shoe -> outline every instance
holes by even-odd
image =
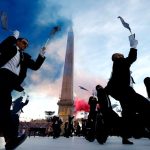
[[[132,145],[134,143],[132,142],[127,139],[123,139],[122,142],[122,144],[127,144]]]
[[[22,136],[15,138],[17,139],[13,139],[13,140],[6,143],[5,148],[7,150],[13,150],[18,147],[18,146],[24,142],[27,137],[27,136],[28,135],[25,134],[21,135]]]

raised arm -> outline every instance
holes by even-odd
[[[130,48],[131,46],[127,59],[130,64],[131,64],[136,61],[137,57],[137,49],[136,49],[138,42],[135,38],[135,34],[133,34],[129,36]]]

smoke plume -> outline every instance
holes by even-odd
[[[81,99],[76,97],[74,102],[75,108],[75,113],[79,111],[82,111],[89,112],[90,108],[89,104],[87,104],[89,103],[84,100],[85,99]]]

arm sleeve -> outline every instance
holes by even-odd
[[[137,49],[133,48],[131,48],[128,55],[127,60],[129,63],[130,64],[131,64],[136,61],[137,57]]]
[[[33,70],[38,70],[41,66],[43,63],[45,59],[45,57],[42,57],[39,53],[39,55],[36,60],[37,61],[31,60],[33,59],[29,56],[27,56],[28,58],[27,59],[27,63],[26,61],[28,68],[29,68]]]
[[[40,55],[44,58],[45,57],[46,47],[42,47],[40,51]]]

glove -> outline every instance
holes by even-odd
[[[136,49],[138,42],[135,38],[135,34],[131,34],[129,37],[130,46],[131,48],[135,48]]]
[[[40,54],[43,58],[44,57],[46,50],[46,49],[47,48],[43,47],[40,52]]]
[[[21,92],[22,97],[24,97],[26,93],[24,90]]]
[[[18,30],[14,30],[16,31],[13,31],[13,35],[17,40],[19,36],[19,34],[20,34]]]
[[[29,101],[29,96],[28,94],[25,102],[27,105]]]

